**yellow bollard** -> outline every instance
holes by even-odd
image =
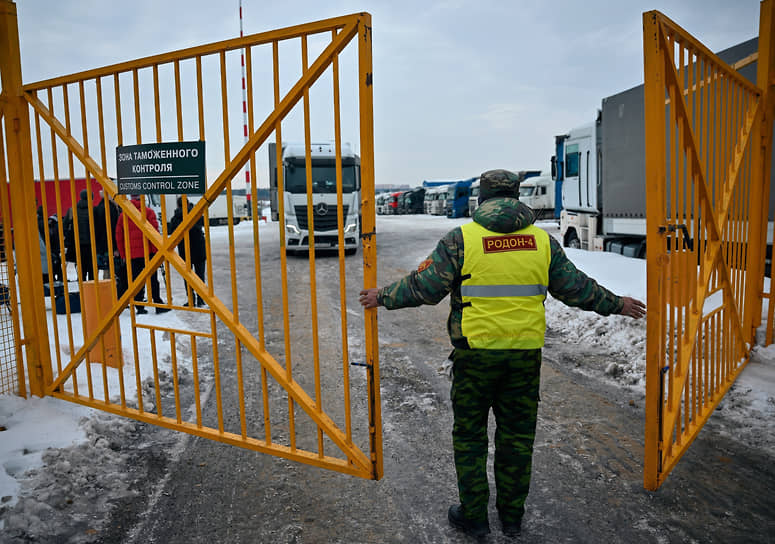
[[[97,329],[101,319],[110,312],[116,302],[114,298],[110,279],[92,281],[86,281],[82,282],[84,329],[84,339],[88,338]],[[93,363],[103,363],[113,368],[120,368],[123,364],[120,334],[118,323],[115,319],[111,325],[107,328],[104,334],[89,352],[89,360]]]

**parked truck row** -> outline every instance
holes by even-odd
[[[445,216],[451,218],[468,217],[472,215],[478,205],[479,187],[478,176],[462,180],[440,181],[424,181],[423,186],[406,191],[377,194],[376,199],[377,214],[384,215],[411,214],[415,213]],[[521,172],[523,179],[520,185],[520,199],[535,210],[538,219],[555,219],[559,217],[559,212],[555,212],[556,193],[555,188],[556,182],[548,171],[529,170]]]
[[[646,208],[644,86],[639,86],[604,98],[595,120],[555,137],[556,154],[551,159],[551,173],[557,187],[556,213],[560,216],[560,233],[565,247],[610,251],[633,257],[645,258],[646,246]],[[730,65],[749,57],[758,51],[758,40],[754,38],[718,53],[719,57]],[[756,61],[740,68],[739,73],[752,82],[756,81]],[[769,218],[768,247],[772,244],[772,210]],[[775,189],[770,194],[770,210],[774,209]],[[770,259],[768,250],[767,270]]]

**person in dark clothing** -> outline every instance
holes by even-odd
[[[187,255],[186,250],[187,244],[190,249],[190,263],[195,272],[200,279],[205,283],[206,245],[204,231],[204,218],[200,217],[191,227],[188,233],[188,236],[183,238],[177,247],[179,255],[185,260]],[[168,233],[171,234],[179,227],[184,219],[182,197],[177,197],[177,207],[171,219],[168,224]],[[188,306],[193,296],[193,301],[197,307],[204,306],[204,301],[198,293],[189,293],[189,288],[187,282],[184,282],[187,295],[187,301],[183,306]],[[190,211],[193,207],[192,202],[187,202],[187,210]]]
[[[37,210],[37,215],[39,234],[41,245],[41,258],[42,264],[46,270],[43,274],[43,282],[48,283],[51,281],[62,281],[62,276],[60,250],[58,231],[58,222],[55,214],[46,219],[43,207],[40,204]],[[48,255],[50,254],[52,269],[48,271]],[[49,238],[49,246],[47,247],[45,243],[47,231]]]
[[[89,209],[91,206],[89,198],[89,192],[85,189],[80,192],[80,198],[76,205],[72,211],[72,223],[69,228],[73,229],[76,222],[78,230],[78,239],[75,241],[75,235],[73,230],[73,243],[77,243],[80,247],[80,262],[79,273],[82,281],[91,280],[95,279],[94,269],[92,259],[92,253],[91,234],[89,218]]]
[[[136,277],[145,269],[145,245],[144,234],[132,220],[126,219],[126,231],[123,211],[118,218],[115,239],[116,245],[121,259],[130,261],[132,278]],[[153,302],[157,304],[164,304],[160,294],[160,287],[156,271],[155,269],[150,275],[151,294]],[[158,223],[156,213],[149,207],[145,207],[146,221],[158,232]],[[145,293],[145,283],[134,297],[135,302],[143,302]],[[130,202],[140,211],[141,204],[139,195],[133,195]],[[157,253],[157,248],[149,241],[147,241],[149,258]],[[169,308],[159,306],[155,308],[157,314],[168,312]],[[148,310],[143,306],[137,306],[137,314],[146,314]]]
[[[487,420],[491,408],[496,419],[494,468],[497,497],[496,506],[504,534],[511,537],[519,534],[529,487],[538,402],[541,359],[545,330],[544,302],[547,292],[563,303],[603,315],[618,314],[638,319],[645,315],[645,306],[640,300],[615,295],[574,267],[556,240],[534,224],[535,213],[518,200],[519,176],[504,169],[485,172],[480,177],[480,205],[471,221],[445,234],[429,257],[411,274],[385,287],[361,290],[360,301],[365,308],[385,307],[389,310],[437,303],[450,293],[449,335],[452,344],[453,380],[451,391],[454,418],[453,445],[460,503],[448,508],[448,521],[456,528],[479,538],[489,533],[488,510],[489,488],[486,467],[488,451]]]
[[[117,250],[115,246],[115,234],[119,216],[121,211],[119,206],[108,197],[101,191],[102,200],[94,208],[95,240],[95,246],[97,257],[98,270],[109,270],[109,264],[110,260],[113,256],[110,252],[109,241],[110,239],[113,250],[117,255]],[[106,215],[109,215],[109,224],[106,220]]]

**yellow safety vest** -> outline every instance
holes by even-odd
[[[549,235],[543,230],[532,225],[512,233],[504,234],[490,231],[475,222],[461,226],[464,242],[464,261],[462,272],[461,294],[464,305],[462,312],[462,332],[472,349],[537,349],[543,347],[546,326],[544,306],[548,285],[549,266],[551,258]]]

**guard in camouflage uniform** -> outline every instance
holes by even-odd
[[[489,487],[486,470],[488,448],[487,419],[491,407],[496,419],[494,470],[497,494],[496,506],[504,533],[512,537],[519,533],[529,487],[539,392],[541,356],[545,330],[544,301],[547,293],[566,304],[605,315],[618,314],[639,318],[645,315],[645,304],[635,299],[615,295],[575,268],[555,239],[533,224],[535,217],[532,209],[518,201],[519,175],[505,170],[491,170],[480,176],[480,206],[473,215],[473,221],[451,230],[438,243],[431,255],[406,277],[385,287],[360,291],[360,302],[366,309],[384,305],[388,310],[437,303],[450,293],[448,329],[452,345],[453,379],[451,394],[454,415],[453,442],[460,503],[449,508],[448,517],[451,524],[471,535],[479,537],[489,533],[488,512]]]

